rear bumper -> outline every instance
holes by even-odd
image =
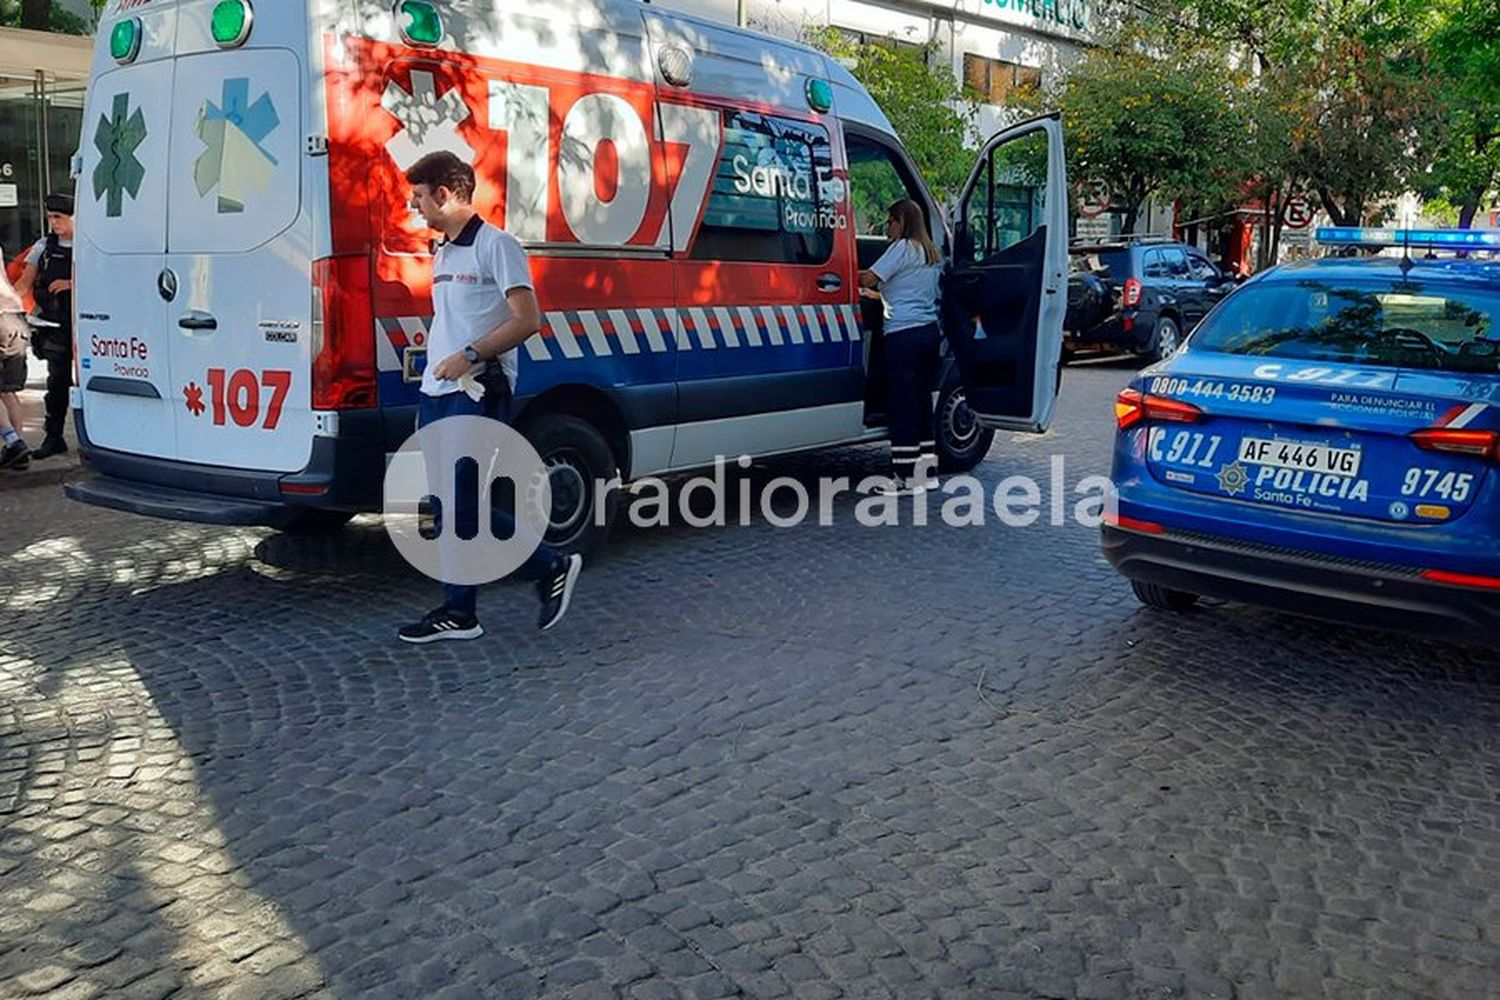
[[[64,493],[75,501],[147,516],[212,524],[283,526],[304,509],[363,511],[379,509],[388,443],[387,425],[399,432],[402,415],[376,410],[341,412],[339,437],[315,437],[307,466],[294,473],[277,473],[210,466],[137,455],[95,447],[89,440],[84,412],[74,409],[75,426],[89,473],[65,483]],[[406,434],[410,433],[409,413],[404,421]]]
[[[1395,628],[1493,643],[1500,637],[1500,591],[1449,585],[1427,581],[1413,569],[1291,551],[1194,534],[1175,533],[1149,534],[1107,526],[1102,529],[1102,549],[1109,562],[1127,578],[1199,595],[1266,606],[1297,614],[1381,629]]]

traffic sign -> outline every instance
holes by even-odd
[[[1311,225],[1314,220],[1315,211],[1309,199],[1304,195],[1297,194],[1291,196],[1286,200],[1283,213],[1283,220],[1286,227],[1292,229],[1304,229]]]
[[[1078,207],[1078,215],[1083,218],[1094,218],[1105,214],[1110,210],[1112,203],[1112,196],[1107,184],[1103,181],[1079,182],[1077,191]]]

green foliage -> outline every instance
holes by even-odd
[[[1245,133],[1243,111],[1232,98],[1225,52],[1211,47],[1162,47],[1130,28],[1110,44],[1090,49],[1065,77],[1051,99],[1061,111],[1069,156],[1069,175],[1077,181],[1103,181],[1126,210],[1125,228],[1132,229],[1138,212],[1150,196],[1183,197],[1198,203],[1215,203],[1231,196],[1239,184],[1238,150]]]
[[[967,145],[973,137],[974,104],[966,98],[951,70],[937,62],[938,46],[936,40],[920,46],[895,41],[858,44],[833,27],[821,26],[806,30],[804,40],[847,65],[885,112],[930,189],[941,199],[954,195],[967,179],[974,158]],[[878,207],[882,222],[886,205]]]
[[[1500,5],[1490,0],[1440,0],[1427,11],[1426,40],[1441,83],[1440,104],[1444,127],[1427,145],[1434,166],[1420,189],[1428,197],[1429,211],[1439,207],[1435,202],[1453,205],[1460,224],[1468,225],[1477,211],[1493,196],[1500,176]]]
[[[65,34],[80,35],[90,35],[93,30],[93,25],[90,21],[71,12],[64,8],[55,0],[51,0],[48,12],[48,22],[44,30]],[[24,8],[21,0],[0,0],[0,26],[9,27],[29,27],[24,21]],[[90,0],[94,13],[93,23],[97,23],[98,15],[102,11],[103,3]]]

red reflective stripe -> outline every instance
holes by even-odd
[[[1116,513],[1112,514],[1106,514],[1105,523],[1111,526],[1140,533],[1153,534],[1161,534],[1165,533],[1165,528],[1159,524]]]
[[[1500,590],[1500,578],[1479,575],[1467,574],[1438,570],[1425,570],[1420,573],[1422,578],[1432,582],[1474,588],[1492,590]]]

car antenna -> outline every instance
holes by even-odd
[[[1403,255],[1399,266],[1404,278],[1408,275],[1414,265],[1410,255],[1410,230],[1402,230],[1402,245]]]

